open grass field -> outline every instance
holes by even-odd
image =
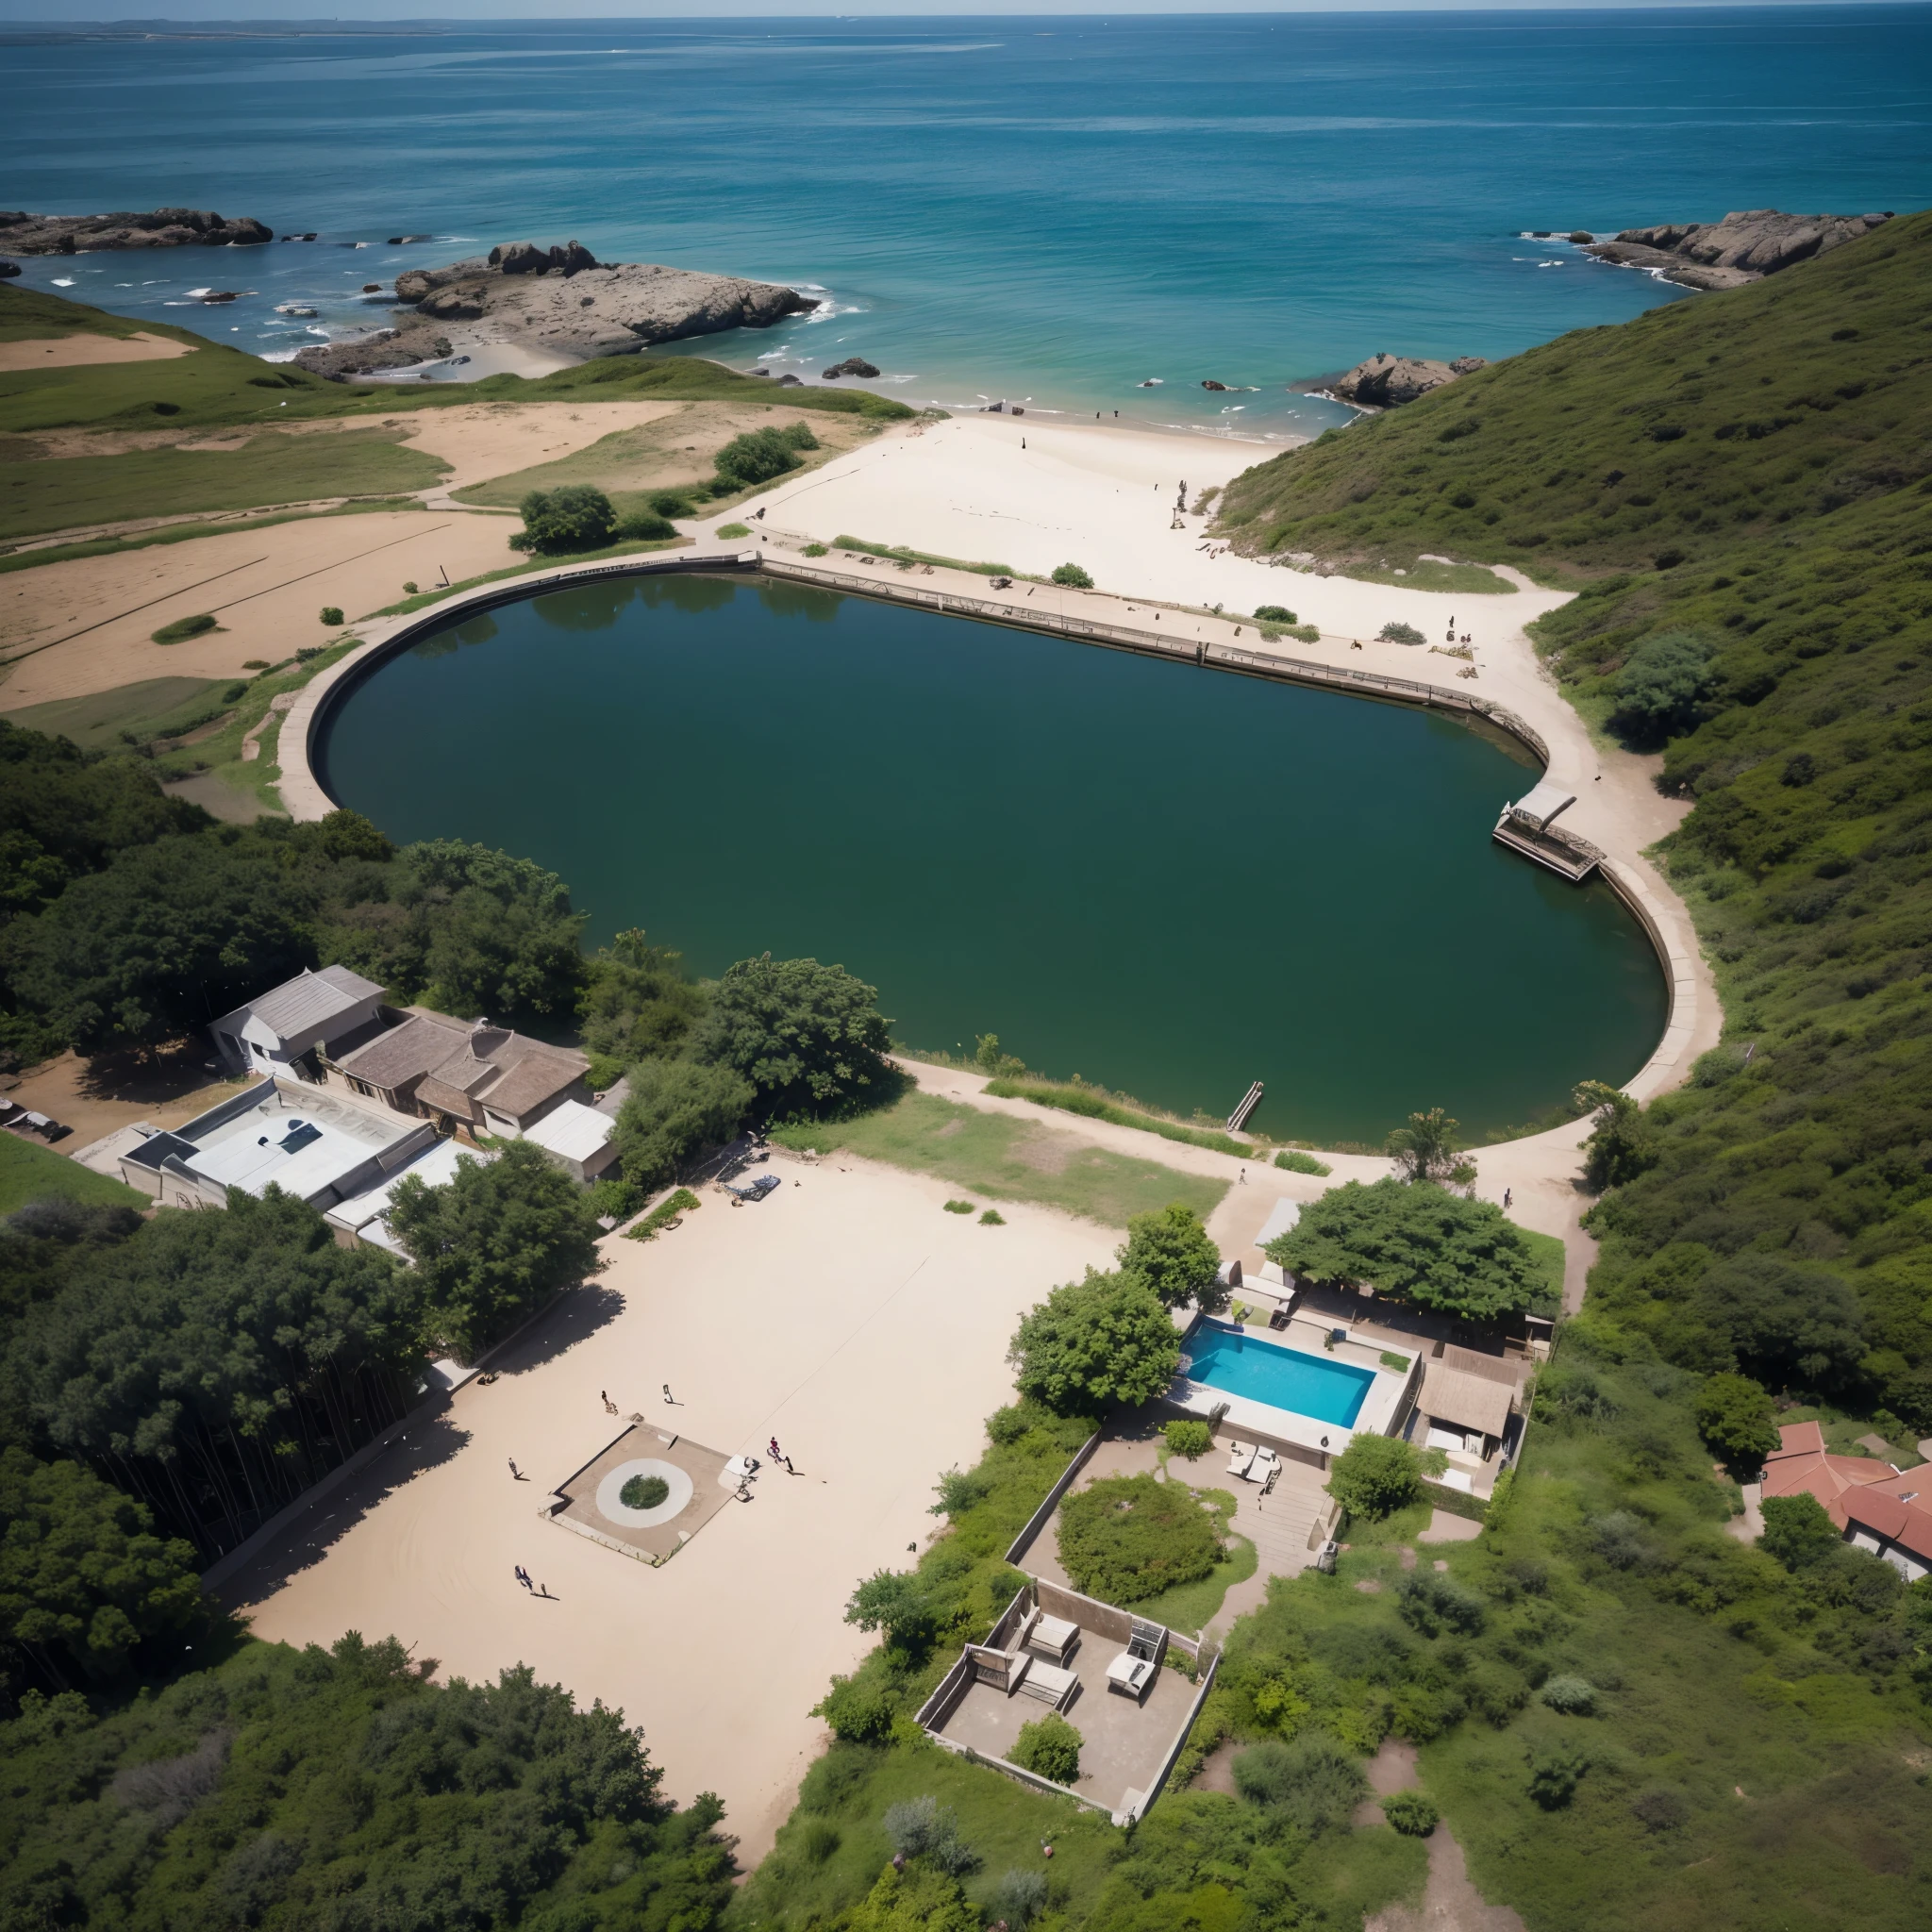
[[[144,680],[89,695],[31,706],[9,714],[9,723],[52,735],[65,736],[85,750],[118,750],[131,738],[141,742],[200,724],[215,715],[221,695],[232,688],[230,681],[176,676]]]
[[[1182,1201],[1206,1220],[1225,1192],[1228,1184],[1080,1143],[1074,1136],[914,1091],[889,1108],[851,1121],[776,1129],[773,1137],[791,1146],[843,1151],[934,1176],[991,1200],[1030,1202],[1055,1207],[1110,1227],[1124,1228],[1128,1216]]]
[[[167,446],[111,455],[39,458],[22,454],[19,442],[0,443],[0,540],[189,511],[230,510],[341,496],[376,496],[429,489],[448,469],[441,460],[405,443],[402,432],[374,425],[335,435],[291,436],[264,430],[236,448],[216,450]]]
[[[0,1215],[8,1214],[33,1201],[56,1197],[90,1205],[146,1208],[149,1198],[117,1180],[80,1166],[57,1150],[10,1133],[0,1131]]]

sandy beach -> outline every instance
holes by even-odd
[[[192,353],[192,344],[141,331],[125,339],[82,333],[48,339],[27,339],[0,343],[0,373],[169,359]]]

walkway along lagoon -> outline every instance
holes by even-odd
[[[310,746],[322,793],[291,758],[291,808],[353,805],[399,840],[461,836],[532,857],[569,879],[594,941],[639,924],[705,974],[763,949],[839,960],[880,986],[900,1040],[953,1051],[986,1030],[1043,1072],[1095,1079],[1161,1106],[1224,1112],[1257,1076],[1268,1085],[1257,1127],[1318,1141],[1375,1140],[1414,1106],[1444,1104],[1475,1133],[1533,1119],[1585,1077],[1629,1080],[1663,1033],[1669,998],[1649,937],[1607,884],[1570,887],[1490,842],[1496,807],[1536,776],[1528,750],[1431,710],[1281,683],[1272,662],[1216,648],[1169,663],[922,608],[801,582],[789,559],[759,582],[735,558],[680,558],[573,574],[552,588],[497,586],[490,597],[425,615],[373,647],[290,718],[289,750]],[[1253,675],[1202,678],[1198,661]]]

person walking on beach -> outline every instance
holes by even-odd
[[[1512,1204],[1513,1191],[1507,1186],[1503,1203],[1504,1210],[1508,1210]]]
[[[526,1591],[533,1591],[533,1587],[530,1577],[522,1565],[517,1564],[514,1572],[516,1578]]]
[[[522,1481],[526,1479],[520,1471],[513,1457],[508,1457],[508,1467],[514,1480]]]
[[[768,1446],[771,1460],[775,1463],[783,1459],[777,1440],[774,1435],[770,1439]]]
[[[668,1382],[662,1385],[663,1401],[668,1405],[673,1405],[674,1399]]]

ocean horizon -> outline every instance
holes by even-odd
[[[1495,358],[1690,294],[1643,275],[1595,263],[1560,237],[1762,207],[1846,213],[1923,206],[1932,184],[1932,6],[1341,16],[1003,17],[800,21],[337,24],[325,34],[130,39],[8,29],[13,108],[1,143],[11,203],[48,213],[193,205],[319,238],[250,249],[25,258],[21,284],[191,328],[270,357],[383,324],[393,275],[519,240],[580,240],[604,259],[654,260],[791,283],[823,298],[811,319],[677,345],[678,351],[807,378],[854,354],[880,366],[879,389],[915,404],[970,410],[992,401],[1273,441],[1317,434],[1347,412],[1291,387],[1378,353]],[[208,288],[240,291],[234,304],[204,306]]]

